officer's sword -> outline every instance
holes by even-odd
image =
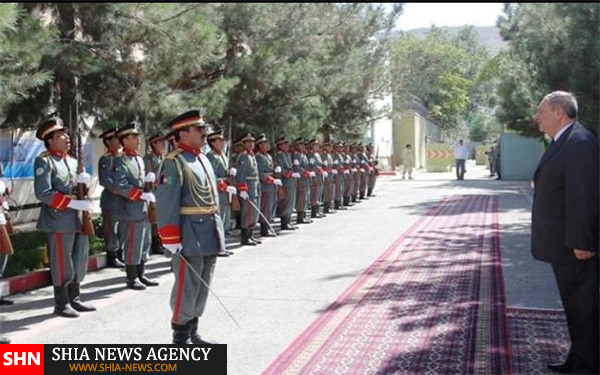
[[[194,275],[198,276],[197,277],[204,285],[213,295],[229,316],[236,325],[240,330],[243,330],[239,323],[237,321],[233,316],[229,310],[220,299],[217,295],[209,286],[203,279],[190,264],[187,260],[181,253],[177,253],[181,259],[185,262]]]
[[[275,235],[275,236],[279,236],[271,225],[269,221],[262,213],[250,198],[249,196],[247,200],[250,203],[258,213],[265,221],[271,230]]]

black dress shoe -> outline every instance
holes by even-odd
[[[1,297],[0,298],[0,305],[12,305],[14,304],[14,300],[13,302],[12,300]]]
[[[229,252],[220,252],[216,254],[218,255],[216,256],[221,257],[228,257],[230,256]]]
[[[547,367],[550,370],[560,373],[567,374],[571,373],[572,369],[572,367],[570,363],[566,362],[564,363],[548,364]]]

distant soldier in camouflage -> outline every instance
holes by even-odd
[[[258,221],[258,215],[257,208],[260,207],[260,188],[258,178],[259,178],[257,162],[253,151],[255,139],[252,133],[245,133],[239,140],[245,149],[237,157],[237,168],[236,181],[239,194],[241,207],[240,218],[241,216],[241,244],[254,246],[263,242],[254,237],[252,231]],[[250,201],[255,204],[253,206]]]
[[[73,199],[76,184],[82,183],[89,187],[91,176],[85,172],[77,174],[77,160],[66,153],[72,144],[60,118],[52,118],[40,123],[35,136],[44,141],[47,151],[39,155],[34,161],[34,187],[36,198],[42,202],[37,228],[47,233],[47,243],[50,260],[50,269],[54,292],[55,307],[53,312],[60,316],[73,318],[79,316],[79,312],[94,311],[94,307],[82,303],[80,299],[80,284],[86,274],[89,250],[89,237],[81,233],[81,222],[80,211],[91,211],[93,207],[90,201]]]
[[[301,175],[296,171],[292,161],[292,156],[289,150],[289,143],[283,135],[275,141],[278,150],[276,156],[276,173],[279,167],[282,178],[283,188],[285,192],[284,198],[278,201],[278,215],[281,219],[281,230],[293,230],[297,229],[291,222],[291,217],[295,203],[297,191],[297,182]]]
[[[123,204],[123,199],[115,190],[115,183],[113,175],[113,166],[115,158],[119,157],[119,152],[120,144],[117,135],[117,128],[114,127],[103,132],[99,137],[107,148],[107,152],[99,158],[98,165],[99,183],[103,188],[100,199],[100,206],[103,218],[104,236],[104,241],[107,257],[107,266],[120,268],[126,266],[122,261],[122,251],[119,232],[119,221]]]
[[[269,232],[269,227],[274,217],[274,209],[277,202],[277,188],[282,186],[282,180],[275,177],[275,168],[272,156],[269,154],[270,146],[264,133],[256,140],[256,158],[259,175],[260,184],[261,204],[261,212],[264,217],[260,216],[260,232],[261,236],[275,236],[275,234]]]
[[[230,182],[237,172],[235,168],[229,168],[229,162],[224,152],[225,141],[222,129],[216,129],[211,133],[207,135],[207,142],[211,149],[206,155],[211,164],[217,180],[217,185],[219,201],[219,209],[224,228],[225,234],[229,234],[231,218],[230,220],[231,203],[232,197],[237,194],[236,186],[230,185]],[[217,254],[220,256],[228,256],[234,253],[225,249],[225,252]]]
[[[210,162],[201,150],[205,142],[207,128],[203,120],[203,110],[191,110],[170,121],[167,126],[173,131],[179,143],[178,148],[167,155],[159,171],[156,194],[159,231],[164,248],[172,255],[171,265],[175,278],[170,299],[172,313],[171,324],[173,331],[173,344],[211,344],[198,334],[198,322],[204,311],[217,260],[217,254],[225,251],[223,223],[219,211],[217,192],[217,180]]]
[[[298,184],[296,204],[297,218],[297,223],[299,224],[312,222],[311,218],[306,218],[306,211],[310,202],[310,195],[311,179],[317,175],[309,169],[309,161],[306,155],[306,150],[304,141],[301,137],[295,140],[295,151],[292,157],[295,172],[300,174],[301,177]]]
[[[148,207],[150,202],[156,202],[153,192],[143,192],[144,183],[154,183],[156,179],[155,173],[151,171],[146,172],[142,157],[138,153],[140,145],[140,134],[138,130],[139,125],[135,120],[117,130],[117,135],[123,147],[123,152],[119,158],[115,159],[114,168],[115,189],[123,198],[122,219],[120,223],[123,227],[124,258],[126,266],[126,284],[129,289],[144,290],[148,286],[157,286],[158,282],[151,280],[145,276],[145,264],[148,258],[151,242],[151,228],[148,216]]]

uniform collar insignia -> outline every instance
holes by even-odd
[[[198,156],[200,153],[201,155],[201,150],[198,148],[194,148],[184,143],[179,143],[179,148],[196,156]]]
[[[130,149],[128,148],[124,148],[123,152],[128,155],[133,156],[139,156],[138,152],[135,150]]]
[[[67,154],[66,152],[62,152],[51,149],[48,150],[48,152],[52,155],[60,158],[64,158],[68,155]]]

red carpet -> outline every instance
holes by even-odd
[[[513,374],[513,368],[509,354],[504,288],[501,270],[498,213],[498,198],[493,196],[452,196],[436,204],[416,223],[400,237],[312,324],[265,370],[264,374],[468,374]]]
[[[547,363],[551,362],[556,363],[564,362],[570,346],[570,341],[565,316],[563,310],[538,310],[518,308],[508,308],[508,323],[511,341],[511,357],[515,374],[550,374],[554,373],[546,368]]]

